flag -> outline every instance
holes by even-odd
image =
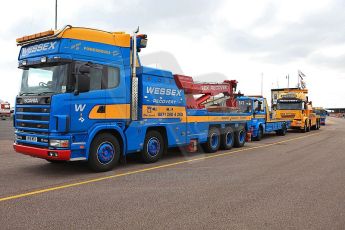
[[[305,79],[303,78],[307,76],[299,70],[298,69],[298,74],[302,81],[303,80]]]

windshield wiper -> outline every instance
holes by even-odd
[[[22,93],[18,94],[21,96],[26,95],[36,95],[36,93],[30,92],[24,92],[26,93]]]
[[[56,92],[48,91],[44,91],[46,92],[41,92],[37,95],[42,95],[47,94],[54,93]]]

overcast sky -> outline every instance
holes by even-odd
[[[238,80],[240,92],[252,95],[261,93],[261,78],[263,74],[263,94],[269,98],[271,88],[287,87],[286,75],[290,75],[290,86],[297,86],[297,71],[301,70],[306,76],[306,82],[310,92],[310,98],[315,106],[334,107],[345,107],[345,13],[345,0],[320,0],[316,1],[290,0],[283,1],[275,0],[243,0],[239,1],[213,0],[181,0],[169,1],[147,0],[143,1],[135,0],[116,1],[106,0],[86,0],[80,1],[58,0],[58,27],[65,25],[92,27],[110,31],[121,31],[132,32],[136,26],[140,25],[140,32],[148,35],[148,47],[141,52],[142,60],[144,64],[161,68],[168,68],[174,72],[192,76],[203,81],[219,81],[225,78]],[[19,49],[14,41],[18,37],[54,28],[54,8],[55,0],[44,0],[18,1],[14,0],[2,5],[0,17],[0,46],[1,50],[0,63],[0,99],[6,100],[12,103],[19,90],[21,71],[17,69],[17,60]]]

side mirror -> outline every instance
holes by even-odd
[[[76,77],[76,89],[74,93],[77,95],[80,93],[87,92],[90,90],[90,78],[88,74],[78,74]]]

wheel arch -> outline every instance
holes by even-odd
[[[119,142],[122,155],[125,155],[126,145],[126,140],[122,130],[120,127],[116,126],[112,126],[111,128],[108,126],[100,126],[91,131],[89,135],[89,139],[87,145],[87,158],[89,157],[89,153],[91,146],[92,142],[97,135],[104,133],[109,133],[116,137]]]
[[[165,147],[166,145],[165,151],[168,148],[169,144],[168,136],[167,134],[167,130],[165,126],[150,126],[146,128],[145,136],[146,136],[148,132],[154,130],[154,131],[158,131],[162,136],[164,141]]]

